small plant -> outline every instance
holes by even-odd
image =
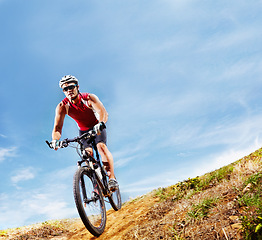
[[[171,198],[174,200],[178,200],[184,197],[185,195],[188,199],[196,193],[204,190],[210,187],[210,185],[214,185],[220,182],[224,179],[228,179],[230,178],[230,174],[233,172],[234,168],[233,164],[230,165],[226,166],[207,174],[202,177],[188,178],[188,179],[178,183],[175,185],[165,188],[158,188],[156,191],[155,195],[160,198],[160,201],[163,201],[169,199],[167,198]]]
[[[156,191],[155,195],[159,197],[161,201],[162,200],[166,200],[167,199],[166,188],[158,188]]]
[[[7,235],[7,231],[5,230],[1,230],[0,233],[0,237],[5,237]]]
[[[189,178],[186,180],[177,184],[177,185],[180,189],[181,190],[186,191],[192,189],[197,189],[199,185],[200,181],[199,177],[194,177],[196,178]]]
[[[246,239],[250,240],[255,239],[262,239],[262,172],[255,174],[248,178],[244,185],[245,188],[249,183],[250,187],[249,190],[245,191],[244,194],[240,197],[238,201],[240,206],[244,208],[244,209],[248,214],[245,215],[241,217],[242,226]]]
[[[199,219],[207,217],[211,208],[215,206],[218,200],[217,198],[205,198],[201,203],[197,204],[193,204],[192,209],[192,210],[187,213],[189,217],[193,218],[194,219]]]
[[[181,189],[179,185],[180,184],[176,184],[176,185],[171,186],[167,188],[158,188],[156,191],[155,195],[160,198],[160,201],[163,201],[172,198],[177,200],[183,197],[184,195],[184,190],[181,190]]]
[[[233,172],[234,168],[233,164],[226,166],[219,169],[215,171],[209,173],[205,175],[204,176],[199,183],[198,188],[199,191],[205,190],[206,189],[213,185],[214,185],[220,182],[224,179],[228,179],[230,178],[230,174]]]
[[[140,200],[141,199],[142,199],[146,196],[144,195],[134,198],[131,198],[127,201],[123,203],[123,206],[129,203],[134,203]]]
[[[256,214],[248,214],[250,215],[245,215],[240,218],[240,219],[242,223],[242,228],[246,239],[249,240],[257,239],[261,240],[262,238],[262,216],[256,216]]]
[[[48,221],[42,222],[42,226],[48,226],[56,228],[63,228],[63,224],[62,226],[61,221],[57,220],[52,220]]]

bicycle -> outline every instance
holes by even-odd
[[[77,209],[81,219],[85,226],[89,231],[92,234],[97,237],[101,235],[104,231],[106,223],[106,212],[105,201],[110,203],[113,209],[117,211],[121,208],[122,202],[119,188],[110,191],[108,187],[108,175],[100,160],[96,144],[94,139],[97,134],[95,130],[91,130],[82,135],[71,139],[67,138],[59,142],[59,148],[64,148],[70,146],[70,143],[78,143],[78,147],[75,147],[81,160],[77,161],[78,168],[74,174],[73,187],[74,198]],[[81,140],[86,140],[91,143],[97,157],[94,157],[84,150]],[[51,142],[45,141],[51,149],[52,147]],[[100,127],[100,131],[106,127],[103,123]]]

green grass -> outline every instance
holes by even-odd
[[[233,164],[230,164],[230,165],[223,167],[217,170],[210,173],[205,174],[203,178],[200,180],[198,185],[197,188],[198,191],[202,191],[219,183],[223,180],[229,180],[230,178],[230,174],[233,172],[234,168]]]
[[[229,180],[230,178],[230,174],[233,172],[234,168],[233,164],[230,165],[226,166],[219,169],[215,171],[208,173],[201,177],[190,178],[182,182],[180,182],[175,185],[165,188],[161,188],[157,189],[155,194],[158,198],[159,196],[160,201],[164,201],[171,198],[173,201],[178,200],[184,197],[189,198],[193,196],[195,194],[211,187],[219,183],[223,180]]]
[[[246,214],[241,217],[242,224],[244,233],[247,240],[260,239],[262,239],[262,172],[253,175],[248,178],[245,182],[244,187],[246,187],[249,183],[250,189],[245,192],[244,192],[238,200],[239,205],[243,208],[246,213]]]
[[[173,199],[179,199],[184,195],[182,190],[181,190],[177,184],[166,188],[158,188],[155,193],[155,196],[159,197],[160,201],[164,201],[173,197]]]
[[[207,198],[198,204],[193,204],[192,206],[192,210],[187,213],[188,216],[193,219],[202,219],[208,216],[210,209],[214,207],[216,204],[218,200],[217,198]]]
[[[186,240],[184,238],[180,237],[178,233],[176,231],[174,227],[170,229],[169,229],[172,233],[172,240]]]

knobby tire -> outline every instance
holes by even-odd
[[[102,234],[105,228],[106,220],[106,210],[102,192],[100,187],[96,179],[92,176],[92,172],[85,167],[80,167],[76,172],[74,176],[73,188],[74,194],[75,203],[81,219],[85,226],[89,231],[93,235],[98,237]],[[86,189],[87,200],[84,204],[84,193]]]

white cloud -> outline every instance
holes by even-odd
[[[189,173],[185,172],[184,172],[178,169],[172,170],[171,166],[170,165],[169,169],[165,169],[165,171],[161,171],[157,174],[148,177],[146,176],[140,180],[127,184],[122,184],[121,187],[121,193],[126,194],[130,197],[134,197],[134,194],[144,194],[160,187],[164,187],[169,186],[175,184],[179,181],[181,181],[188,178],[187,174]]]
[[[200,51],[220,51],[225,49],[226,48],[235,48],[240,46],[238,45],[244,44],[249,41],[256,38],[258,35],[256,28],[252,29],[248,28],[250,29],[237,29],[234,31],[228,33],[218,34],[211,37],[205,42],[203,42],[204,46],[203,47],[198,50]]]
[[[4,194],[0,199],[0,208],[1,212],[0,219],[0,229],[4,229],[9,228],[18,227],[30,224],[47,220],[60,219],[68,217],[73,217],[77,216],[77,212],[74,206],[70,207],[68,206],[72,203],[69,200],[67,203],[67,199],[63,199],[63,192],[60,187],[60,185],[56,185],[57,189],[55,191],[44,188],[35,189],[30,191],[18,191],[14,193]]]
[[[60,190],[65,188],[61,185],[56,185],[55,188],[56,188],[56,192],[50,191],[49,193],[47,189],[43,189],[41,190],[45,192],[40,194],[40,190],[36,195],[29,197],[31,198],[28,197],[21,202],[21,207],[26,211],[28,215],[27,218],[31,217],[35,215],[42,216],[40,215],[45,216],[46,219],[58,219],[73,215],[76,213],[76,209],[73,207],[70,208],[69,205],[70,202],[66,202],[64,198],[63,200],[63,195],[59,197],[59,192],[61,195],[62,191]]]
[[[4,161],[7,157],[12,157],[16,155],[16,149],[18,148],[14,147],[9,147],[11,148],[0,148],[0,162]]]
[[[34,168],[30,167],[26,168],[25,168],[17,170],[17,171],[14,176],[11,177],[11,182],[16,185],[17,184],[20,182],[30,180],[35,178],[35,176],[36,170]]]
[[[258,149],[262,146],[262,140],[257,138],[251,143],[247,144],[247,147],[232,147],[225,150],[225,151],[214,154],[211,154],[207,156],[205,156],[205,159],[199,160],[197,165],[192,169],[190,177],[193,177],[202,175],[208,172],[210,172],[220,168],[236,161],[248,155]]]
[[[128,157],[118,158],[114,153],[113,155],[115,160],[114,163],[114,167],[117,168],[123,167],[125,166],[131,161],[139,156],[140,155]]]
[[[203,134],[200,138],[206,139],[208,145],[208,141],[214,145],[217,144],[225,144],[232,147],[237,146],[247,146],[254,145],[251,143],[257,139],[257,138],[261,138],[262,132],[262,128],[261,124],[262,118],[262,114],[257,114],[259,115],[247,116],[245,118],[232,120],[232,121],[224,124],[219,127],[214,128],[213,131],[209,129],[210,131]]]
[[[29,189],[23,188],[16,188],[15,192],[1,193],[0,196],[0,229],[16,227],[22,226],[51,219],[59,219],[71,217],[77,217],[78,215],[76,208],[73,201],[72,182],[74,172],[77,168],[77,166],[71,166],[61,169],[41,175],[41,180],[37,179],[36,169],[30,167],[22,169],[12,178],[12,182],[16,185],[23,181],[35,179],[35,185]]]
[[[118,168],[126,166],[128,163],[136,159],[139,159],[144,158],[150,154],[144,150],[151,146],[149,145],[153,142],[149,141],[151,140],[145,141],[145,138],[148,136],[139,136],[134,143],[128,144],[123,145],[123,146],[117,148],[117,151],[113,152],[112,152],[114,159],[114,164],[115,168]]]

